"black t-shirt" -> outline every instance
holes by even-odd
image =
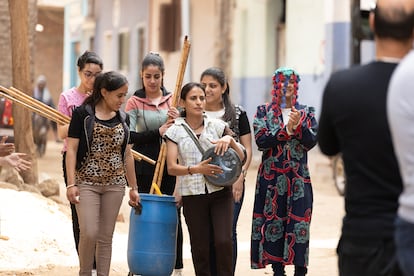
[[[249,122],[247,115],[248,114],[244,111],[242,111],[239,118],[239,128],[240,136],[242,136],[251,133],[251,130]]]
[[[82,134],[84,126],[83,124],[83,120],[78,112],[74,112],[71,119],[74,123],[70,125],[69,129],[68,130],[68,137],[75,138],[80,138]],[[114,117],[108,120],[101,120],[97,118],[95,118],[96,121],[103,125],[111,128],[121,123],[121,121],[118,116],[114,116]]]
[[[319,122],[318,137],[319,146],[322,152],[328,155],[334,155],[341,152],[343,158],[346,176],[345,206],[346,214],[344,219],[342,232],[343,236],[366,237],[380,236],[392,238],[398,205],[398,198],[402,190],[402,182],[392,143],[391,136],[386,115],[386,103],[388,84],[396,63],[373,62],[368,64],[337,72],[332,75],[325,88]]]

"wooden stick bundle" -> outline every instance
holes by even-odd
[[[161,185],[157,182],[160,174],[161,163],[162,161],[163,150],[165,146],[165,145],[164,141],[161,145],[158,158],[157,160],[153,178],[151,185],[150,192],[150,194],[152,194],[158,189],[158,191]],[[157,187],[155,187],[156,185]],[[162,176],[162,173],[161,174]]]
[[[47,105],[16,89],[12,87],[8,89],[0,85],[0,90],[4,92],[2,95],[7,98],[31,110],[32,111],[37,113],[42,116],[47,118],[60,124],[67,124],[70,122],[70,118]]]
[[[174,93],[174,97],[172,102],[172,106],[177,107],[180,97],[180,93],[186,67],[190,49],[190,43],[187,36],[185,36],[183,45],[179,67],[177,75],[177,79],[175,88]],[[150,191],[151,194],[153,194],[155,190],[154,187],[154,182],[160,188],[163,175],[166,156],[166,146],[164,141],[161,145],[159,157],[158,157],[156,168],[154,173],[153,180]],[[157,167],[162,167],[162,169],[158,168]]]
[[[47,118],[47,119],[55,121],[60,124],[64,124],[65,123],[58,120],[54,117],[51,117],[51,116],[32,106],[26,103],[16,99],[9,95],[10,94],[4,93],[0,88],[0,95],[26,108],[42,116]]]
[[[67,116],[61,113],[57,110],[32,97],[17,89],[11,86],[10,89],[0,86],[0,95],[40,115],[44,117],[61,125],[70,124],[70,117]],[[134,159],[139,161],[143,160],[155,166],[156,161],[133,150],[132,152]]]
[[[33,105],[40,110],[51,115],[52,117],[56,117],[59,121],[64,122],[66,124],[70,122],[70,117],[67,116],[61,113],[55,109],[40,101],[32,97],[13,87],[10,87],[9,94],[14,97],[30,104],[31,105]]]

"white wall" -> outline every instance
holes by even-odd
[[[298,70],[299,74],[313,74],[320,75],[324,70],[324,57],[325,35],[324,0],[288,0],[287,3],[286,41],[286,65],[294,68]]]

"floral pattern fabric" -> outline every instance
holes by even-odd
[[[295,265],[304,267],[308,265],[310,225],[312,213],[313,195],[307,157],[307,152],[316,145],[317,125],[313,107],[309,107],[296,103],[295,108],[301,112],[300,122],[293,134],[289,135],[285,126],[280,108],[274,109],[271,104],[262,105],[258,107],[253,123],[256,144],[262,152],[262,161],[258,169],[252,224],[251,247],[251,268],[263,268],[268,264],[280,262],[286,265]]]

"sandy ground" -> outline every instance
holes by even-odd
[[[0,189],[0,275],[27,275],[62,276],[77,275],[78,269],[78,261],[74,245],[71,224],[69,204],[59,204],[49,199],[27,192],[19,192],[7,189]],[[320,154],[317,147],[310,152],[309,159],[314,191],[314,213],[311,228],[311,239],[309,276],[327,276],[338,275],[335,249],[340,231],[341,219],[343,215],[343,199],[337,193],[333,185],[330,164],[328,159]],[[239,243],[236,275],[272,275],[270,267],[259,270],[250,269],[249,257],[250,243],[251,216],[257,165],[259,161],[256,156],[247,177],[247,186],[246,195],[239,221],[238,230],[238,239]],[[129,208],[125,198],[120,212],[126,221],[118,222],[113,241],[113,252],[110,276],[122,275],[126,276],[129,271],[127,260],[128,226]],[[64,200],[65,191],[61,170],[61,162],[60,149],[62,145],[53,141],[49,141],[46,155],[39,160],[39,176],[56,178],[61,184],[61,196]],[[194,275],[187,230],[184,226],[184,276]],[[288,267],[288,275],[293,275],[292,268]]]

